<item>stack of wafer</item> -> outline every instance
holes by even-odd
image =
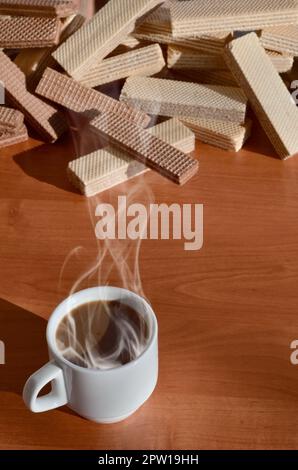
[[[233,152],[239,151],[251,134],[255,121],[259,121],[282,160],[298,153],[298,110],[285,84],[285,76],[292,76],[294,59],[298,54],[298,0],[193,0],[109,0],[87,21],[75,0],[0,0],[0,49],[0,79],[4,83],[8,104],[19,110],[30,125],[46,140],[55,141],[66,128],[62,112],[80,113],[94,138],[98,149],[71,162],[67,171],[71,182],[86,196],[93,195],[152,169],[164,177],[178,184],[185,184],[198,172],[198,161],[189,154],[194,148],[194,139]],[[117,82],[116,86],[102,89],[97,87]],[[248,115],[249,106],[254,112],[253,120]],[[150,126],[162,118],[163,122],[155,127]],[[8,133],[6,121],[3,132]]]

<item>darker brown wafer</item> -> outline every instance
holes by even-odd
[[[28,140],[28,136],[27,129],[25,125],[22,125],[19,129],[13,130],[4,129],[0,129],[0,149],[5,147],[19,143]]]
[[[11,15],[37,16],[58,17],[66,17],[73,14],[77,11],[77,7],[78,1],[76,0],[0,0],[0,14]]]
[[[10,130],[18,129],[22,126],[24,121],[24,117],[22,113],[19,111],[14,109],[8,108],[4,106],[0,106],[0,130],[5,129],[12,129]]]
[[[4,84],[7,98],[10,103],[24,114],[26,120],[42,135],[45,140],[54,141],[66,130],[66,125],[62,115],[54,108],[28,92],[24,83],[19,80],[20,71],[17,67],[4,53],[0,51],[0,79]]]
[[[13,17],[5,17],[0,20],[0,47],[3,48],[14,49],[34,47],[48,47],[57,44],[59,40],[59,36],[61,28],[61,21],[57,18],[44,18],[32,17],[17,16]]]
[[[174,147],[143,129],[128,121],[123,120],[121,117],[115,114],[102,114],[94,119],[91,124],[100,135],[108,139],[110,143],[123,150],[137,160],[178,184],[184,184],[193,176],[198,172],[198,161],[190,157]]]
[[[120,102],[108,96],[93,89],[88,88],[80,84],[73,79],[51,69],[47,68],[43,76],[36,89],[36,93],[75,112],[84,112],[91,111],[91,116],[94,111],[114,113],[120,114],[123,119],[129,120],[140,126],[145,127],[149,124],[150,118],[147,114],[128,105]]]

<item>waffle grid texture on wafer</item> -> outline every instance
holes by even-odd
[[[132,76],[147,76],[154,75],[161,71],[165,65],[165,62],[161,48],[158,44],[154,44],[131,51],[106,59],[94,64],[88,72],[79,81],[86,86],[93,87]]]
[[[251,33],[239,39],[234,40],[227,46],[226,53],[226,59],[238,82],[242,87],[248,97],[253,108],[260,122],[280,157],[283,159],[290,157],[298,152],[298,109],[295,103],[260,43],[260,41],[255,33]]]
[[[268,49],[272,49],[279,52],[291,54],[298,57],[298,23],[293,25],[287,25],[281,26],[265,29],[262,31],[260,39],[263,46]]]
[[[81,78],[89,69],[95,59],[99,61],[105,57],[121,43],[122,37],[133,31],[136,19],[159,4],[161,0],[129,0],[110,0],[92,19],[55,51],[53,55],[56,60],[69,74],[75,78]]]
[[[183,116],[211,118],[220,118],[235,122],[244,122],[246,113],[246,108],[247,100],[240,88],[197,84],[195,83],[164,79],[141,77],[130,77],[126,81],[121,93],[120,100],[138,108],[150,114],[176,117]]]
[[[42,47],[46,47],[54,45],[58,43],[61,26],[60,20],[56,18],[28,17],[13,16],[11,17],[0,17],[0,47],[5,48],[17,48]]]
[[[55,141],[66,129],[66,125],[62,117],[57,111],[56,109],[41,100],[27,91],[24,80],[20,80],[22,73],[18,68],[4,53],[0,51],[0,79],[4,84],[7,98],[9,102],[22,112],[27,120],[46,140]]]
[[[23,124],[24,120],[24,116],[23,115],[20,111],[4,106],[0,106],[0,128],[6,128],[15,129],[20,128]]]
[[[208,32],[219,32],[225,30],[233,30],[248,31],[260,29],[271,26],[286,24],[294,24],[298,22],[298,8],[296,0],[251,0],[248,2],[241,0],[227,0],[219,2],[216,0],[184,0],[180,2],[174,2],[170,4],[171,12],[172,31],[174,37],[189,37]]]
[[[75,112],[81,112],[92,111],[96,114],[100,112],[119,113],[125,119],[132,120],[139,125],[145,127],[149,124],[151,118],[143,112],[118,101],[98,91],[86,87],[67,76],[48,68],[44,73],[42,78],[37,87],[36,93],[58,104],[62,105]]]
[[[69,163],[68,170],[68,175],[70,180],[81,192],[87,196],[91,196],[129,180],[134,177],[140,175],[149,170],[145,165],[132,159],[124,151],[120,150],[115,147],[109,146],[77,159]],[[195,141],[193,132],[176,119],[170,119],[147,130],[152,134],[186,153],[193,151],[195,147]]]
[[[77,0],[0,0],[0,14],[12,15],[45,16],[67,17],[68,16],[75,13],[77,10]]]
[[[164,176],[179,184],[183,184],[189,180],[198,170],[198,162],[172,146],[154,136],[149,132],[139,127],[128,121],[125,121],[115,114],[104,114],[94,119],[91,123],[98,133],[109,139],[111,143],[126,151],[135,158]]]

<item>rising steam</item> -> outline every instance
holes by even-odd
[[[143,320],[140,324],[126,312],[122,313],[118,310],[116,314],[110,303],[106,302],[100,316],[94,305],[90,304],[84,322],[77,320],[75,315],[69,314],[61,325],[61,334],[57,341],[59,349],[65,357],[80,366],[95,369],[109,369],[117,367],[138,357],[145,349],[151,334],[151,324]],[[144,297],[139,265],[140,250],[142,241],[141,237],[137,240],[133,241],[129,239],[113,240],[107,239],[103,241],[97,240],[95,234],[95,209],[99,204],[109,202],[110,195],[108,191],[100,195],[87,199],[86,204],[93,230],[97,254],[93,260],[72,285],[69,291],[69,296],[84,288],[96,285],[100,286],[117,285]],[[99,137],[91,133],[79,116],[71,113],[73,140],[77,157],[85,155],[107,143],[100,142]],[[144,177],[140,176],[129,183],[129,191],[125,192],[123,184],[120,191],[127,197],[127,205],[141,202],[149,207],[154,201],[153,194],[145,182]],[[77,246],[67,256],[60,272],[59,286],[61,290],[65,275],[65,271],[77,263],[78,259],[84,259],[88,254],[83,246]],[[107,344],[103,350],[99,347],[103,338]],[[140,230],[146,234],[148,220]],[[122,215],[117,212],[116,220]],[[106,334],[109,329],[113,334]],[[119,281],[115,285],[115,277]]]

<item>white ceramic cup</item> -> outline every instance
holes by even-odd
[[[114,423],[125,419],[136,411],[150,397],[156,386],[158,375],[158,325],[154,312],[148,303],[141,297],[127,290],[114,287],[94,287],[75,293],[61,303],[55,310],[49,320],[46,334],[50,358],[50,362],[32,375],[25,384],[23,395],[24,402],[30,410],[36,413],[48,411],[67,404],[74,411],[85,418],[101,423]],[[56,334],[57,328],[64,316],[79,305],[100,300],[118,300],[131,307],[151,323],[151,334],[146,349],[138,358],[129,363],[110,370],[96,370],[84,368],[71,363],[61,355],[56,343]],[[44,386],[52,383],[52,391],[44,396],[38,396]]]

